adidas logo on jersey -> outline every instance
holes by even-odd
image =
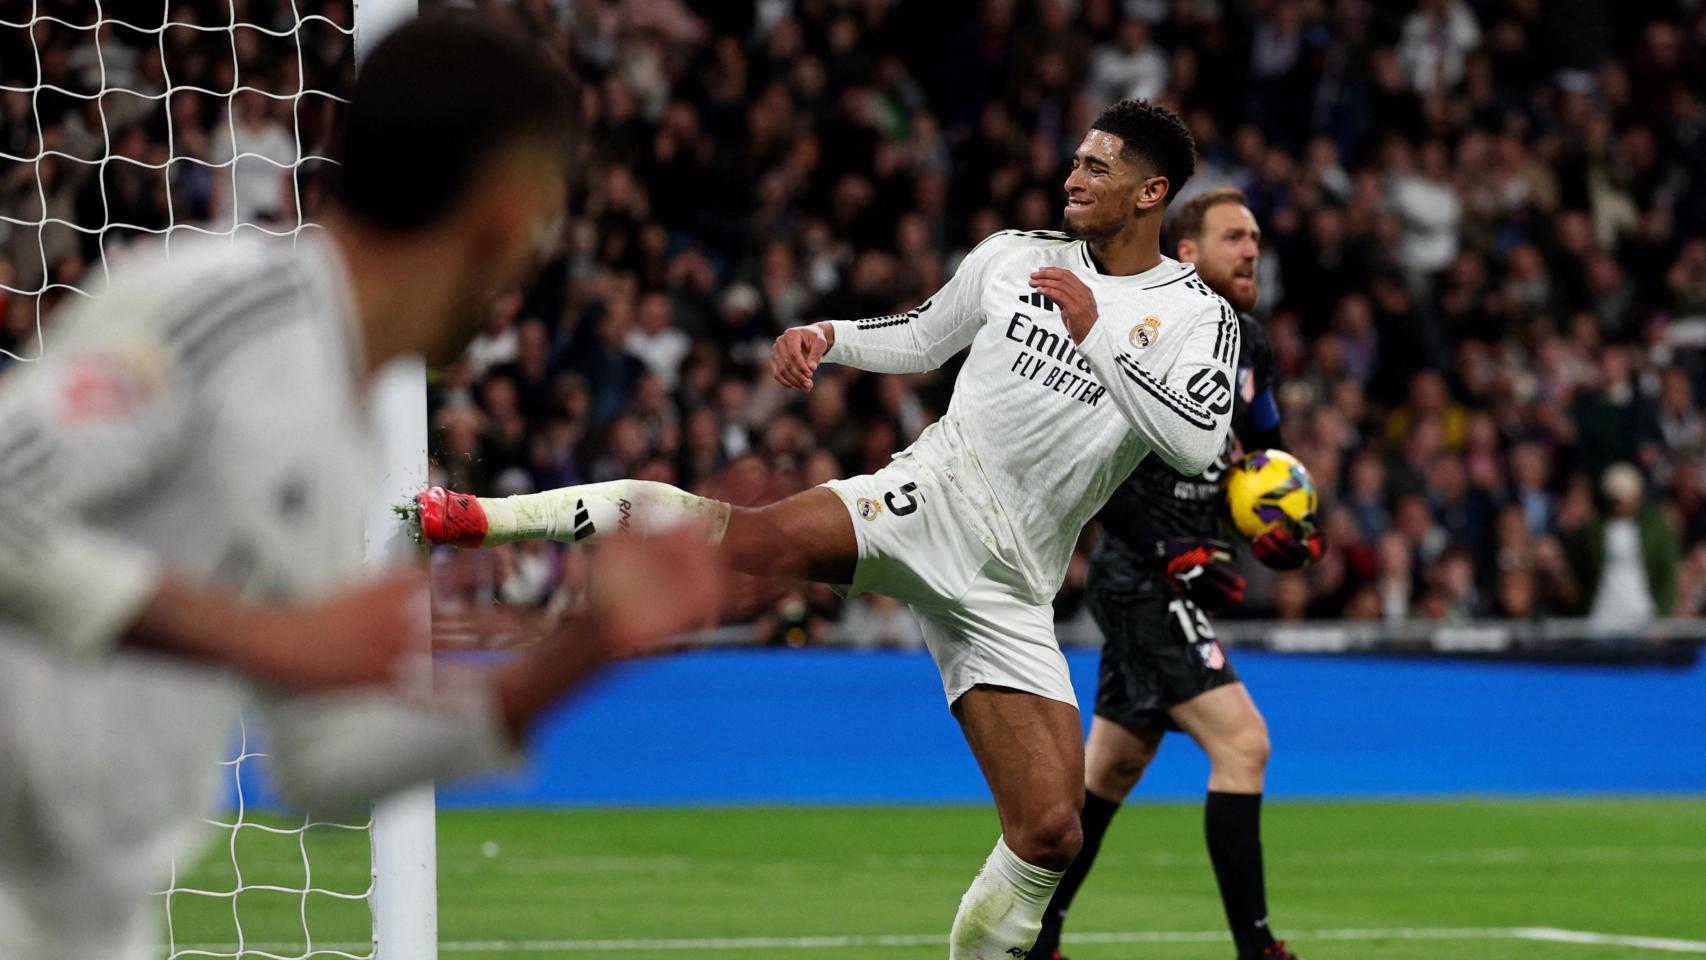
[[[1023,294],[1019,297],[1020,301],[1034,307],[1042,308],[1052,312],[1057,310],[1057,304],[1051,299],[1036,290],[1027,295]]]
[[[573,534],[574,542],[578,542],[593,535],[596,530],[584,501],[577,499],[574,520],[575,524]]]

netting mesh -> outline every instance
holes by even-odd
[[[137,243],[170,243],[182,232],[229,237],[247,229],[284,237],[312,228],[328,168],[327,143],[353,74],[354,17],[347,3],[293,0],[16,0],[0,5],[0,366],[43,356],[43,323],[65,298],[103,292],[115,264]],[[253,812],[255,753],[246,728],[235,756],[223,763],[230,774],[230,813],[204,822],[211,836],[171,864],[170,882],[161,895],[167,957],[257,958],[372,957],[371,824],[289,820]]]
[[[175,857],[168,886],[161,892],[165,910],[166,949],[168,958],[254,958],[258,960],[304,960],[308,958],[372,958],[371,915],[374,881],[369,862],[371,820],[356,823],[251,816],[244,781],[244,765],[266,756],[251,749],[246,724],[234,757],[221,763],[230,773],[234,810],[226,817],[201,821],[220,838],[208,860],[184,875]]]
[[[299,0],[29,0],[27,18],[13,19],[26,5],[8,2],[0,16],[0,299],[0,360],[30,360],[42,355],[42,320],[64,296],[97,293],[106,286],[114,260],[139,239],[158,238],[167,244],[180,232],[231,236],[243,229],[290,237],[311,226],[328,160],[325,147],[353,69],[353,25],[347,4],[316,2],[306,13]]]

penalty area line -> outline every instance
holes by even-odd
[[[1706,941],[1644,936],[1610,934],[1545,927],[1532,928],[1518,928],[1513,931],[1514,939],[1593,945],[1612,945],[1652,951],[1706,955]]]
[[[946,934],[917,934],[909,935],[838,935],[783,937],[726,937],[449,941],[438,944],[440,953],[510,953],[671,951],[690,952],[763,950],[844,949],[946,945]],[[1469,927],[1435,928],[1402,927],[1398,928],[1356,928],[1288,931],[1288,940],[1302,945],[1314,941],[1369,942],[1389,940],[1422,941],[1483,941],[1512,940],[1623,947],[1637,950],[1706,955],[1706,941],[1581,931],[1549,927]],[[1225,930],[1204,931],[1142,931],[1067,933],[1062,940],[1067,943],[1115,944],[1217,943],[1230,940]],[[179,948],[178,956],[231,957],[238,948],[236,944],[203,944]],[[246,943],[243,950],[270,953],[303,949],[301,943]],[[315,944],[316,950],[361,952],[372,948],[367,943]]]

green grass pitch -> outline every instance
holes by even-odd
[[[998,831],[992,809],[963,808],[807,808],[445,812],[439,826],[440,939],[446,960],[589,956],[684,960],[760,956],[784,960],[940,960],[957,900]],[[1686,942],[1706,941],[1706,799],[1475,801],[1268,804],[1264,820],[1274,927],[1308,960],[1606,960],[1695,954]],[[1231,960],[1201,835],[1198,807],[1137,803],[1118,815],[1067,932],[1100,936],[1066,945],[1074,960]],[[241,894],[236,911],[247,947],[292,956],[304,952],[301,894],[255,890]],[[358,892],[367,887],[366,837],[316,828],[306,836],[313,887]],[[298,837],[243,829],[238,844],[244,884],[302,888],[305,874]],[[237,943],[231,898],[172,897],[173,939],[179,948]],[[366,950],[367,904],[314,893],[305,900],[315,948]],[[178,884],[230,891],[236,878],[223,845]],[[1558,928],[1604,935],[1589,942],[1530,938],[1518,928]],[[1662,938],[1670,948],[1617,937]]]

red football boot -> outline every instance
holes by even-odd
[[[1283,941],[1279,941],[1264,949],[1261,955],[1261,960],[1300,960],[1297,956],[1288,949]]]
[[[488,533],[488,519],[477,497],[439,487],[431,487],[417,497],[421,537],[426,544],[448,544],[460,547],[480,547]]]

